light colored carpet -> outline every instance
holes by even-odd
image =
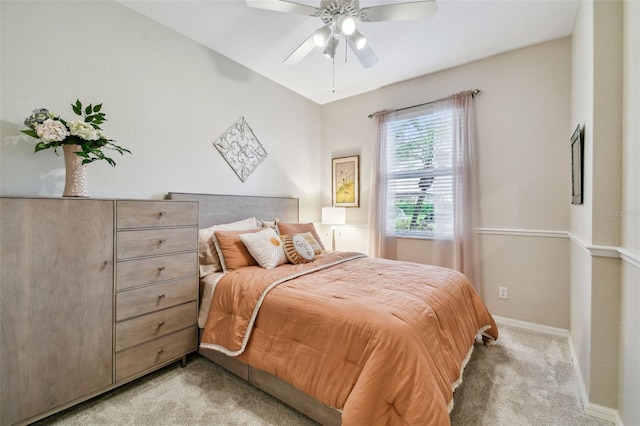
[[[563,337],[533,332],[518,328],[500,325],[500,338],[494,346],[486,347],[478,342],[464,374],[464,381],[454,394],[455,405],[451,414],[452,426],[480,425],[494,426],[555,425],[607,425],[608,423],[584,415],[578,385],[567,339]],[[200,356],[191,355],[186,369],[176,363],[136,381],[41,421],[36,425],[280,425],[315,425],[314,422]]]

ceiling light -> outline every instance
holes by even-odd
[[[346,35],[351,35],[356,29],[356,23],[354,18],[350,16],[346,15],[340,15],[337,19],[336,23],[342,32]]]
[[[319,47],[325,47],[328,41],[331,36],[331,30],[330,26],[326,25],[316,30],[313,36],[314,43]]]
[[[336,50],[339,40],[339,39],[335,37],[331,37],[326,46],[323,52],[325,56],[329,57],[330,58],[334,58],[335,56]]]
[[[365,36],[363,35],[356,29],[353,33],[353,34],[349,35],[349,39],[353,42],[357,49],[359,50],[363,49],[366,45],[367,44],[367,40]]]

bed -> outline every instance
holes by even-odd
[[[311,262],[287,263],[270,269],[240,263],[226,273],[212,273],[201,279],[201,339],[199,353],[323,425],[390,424],[449,424],[449,412],[453,405],[453,392],[459,384],[476,339],[480,337],[488,344],[498,338],[498,330],[489,312],[464,276],[446,268],[372,258],[353,252],[318,252]],[[168,198],[176,200],[194,200],[199,202],[199,229],[244,220],[249,217],[271,222],[277,218],[283,223],[298,223],[298,200],[294,198],[237,196],[204,194],[169,193]],[[220,248],[224,251],[225,238],[236,238],[237,231],[216,232]]]

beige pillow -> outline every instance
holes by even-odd
[[[199,269],[201,278],[212,273],[221,271],[222,269],[219,256],[214,244],[213,237],[215,230],[244,230],[257,228],[256,219],[252,217],[240,221],[224,224],[215,225],[204,229],[200,229],[198,233],[199,245]]]
[[[286,263],[287,259],[284,250],[282,241],[273,228],[267,227],[260,231],[255,233],[240,234],[239,236],[245,246],[251,255],[258,263],[262,268],[271,269],[280,265]]]
[[[307,240],[303,234],[291,234],[281,237],[284,244],[284,250],[287,258],[291,263],[296,264],[306,263],[312,261],[315,256],[314,250],[311,244]]]
[[[310,233],[315,241],[315,244],[311,244],[313,245],[315,254],[319,254],[323,252],[325,248],[320,237],[319,236],[313,223],[289,223],[278,221],[276,225],[277,225],[280,235],[295,234]]]

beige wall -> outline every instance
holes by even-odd
[[[571,40],[566,38],[503,54],[438,73],[411,80],[347,99],[324,105],[322,109],[322,184],[323,204],[330,205],[331,157],[357,154],[361,155],[361,209],[348,209],[347,222],[358,225],[358,244],[360,250],[367,251],[366,224],[368,220],[373,139],[373,126],[368,114],[381,109],[398,108],[445,97],[460,91],[477,88],[483,91],[476,99],[478,132],[480,181],[480,218],[484,299],[494,314],[564,328],[569,328],[569,293],[568,238],[570,187],[569,163],[570,111],[570,80]],[[401,240],[398,249],[399,259],[450,266],[450,260],[442,255],[443,247],[430,241]],[[509,300],[498,299],[498,286],[508,286]]]
[[[61,196],[64,182],[63,159],[49,150],[33,155],[35,140],[19,133],[23,121],[35,108],[46,107],[65,118],[74,117],[69,104],[79,98],[86,103],[103,102],[108,121],[103,126],[107,134],[132,151],[132,156],[116,157],[117,167],[96,163],[88,166],[88,188],[90,197],[125,197],[160,198],[168,191],[290,196],[301,197],[301,220],[320,220],[320,106],[218,54],[115,2],[107,1],[45,1],[35,2],[1,1],[1,35],[2,39],[1,90],[0,195]],[[241,117],[245,117],[268,153],[267,158],[243,184],[211,143]],[[295,165],[291,163],[291,152],[297,153]]]
[[[625,425],[640,425],[640,364],[639,360],[640,348],[640,193],[640,110],[640,2],[634,0],[624,1],[624,28],[623,125],[622,208],[622,252],[620,334],[619,394],[618,409]]]
[[[586,247],[591,241],[590,225],[592,221],[591,208],[593,198],[585,195],[592,193],[593,180],[592,171],[593,155],[586,155],[584,159],[583,204],[570,207],[570,232],[574,237],[571,248],[571,320],[570,331],[578,358],[578,363],[586,389],[589,389],[590,379],[591,312],[591,257]],[[593,33],[593,8],[590,3],[581,3],[577,15],[572,36],[572,122],[585,127],[584,142],[585,154],[593,152],[593,132],[588,130],[591,126],[593,111],[593,49],[592,45]]]
[[[637,118],[640,114],[640,42],[638,37],[640,24],[640,5],[635,1],[592,2],[583,0],[580,4],[572,38],[572,120],[585,125],[585,205],[571,207],[571,335],[584,385],[589,413],[609,415],[625,424],[640,424],[640,367],[638,360],[640,318],[636,310],[640,303],[640,254],[639,201],[640,129]],[[608,414],[604,406],[617,410]]]

